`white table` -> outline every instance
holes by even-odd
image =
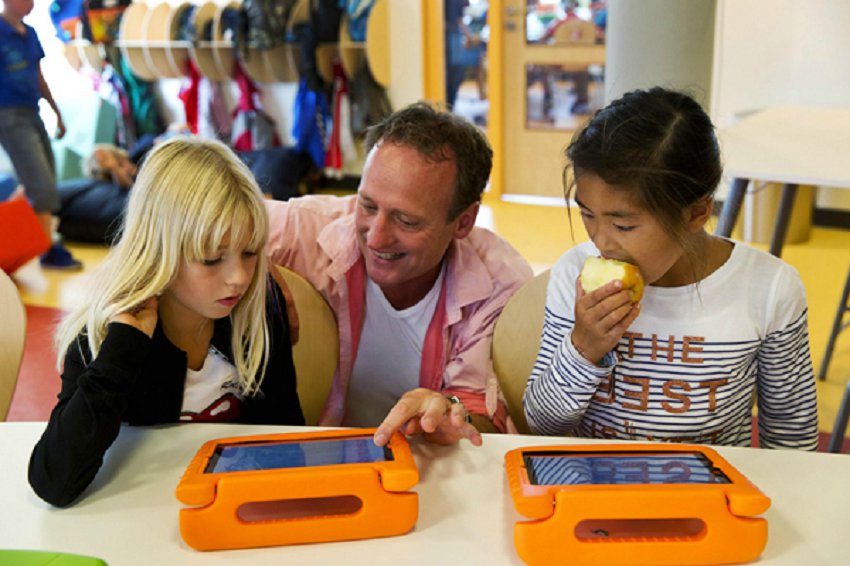
[[[798,186],[802,184],[819,185],[850,189],[850,108],[804,107],[772,107],[749,116],[729,127],[720,129],[718,133],[726,175],[733,178],[732,186],[722,209],[716,231],[718,235],[729,236],[739,213],[747,185],[754,179],[783,183],[782,195],[770,246],[770,253],[780,256]]]
[[[477,449],[465,442],[456,447],[437,447],[414,442],[414,453],[420,472],[420,512],[416,527],[407,535],[381,539],[235,551],[197,552],[187,547],[179,536],[178,511],[181,507],[173,492],[190,458],[205,441],[224,436],[279,432],[285,427],[194,424],[146,429],[124,428],[94,484],[75,507],[55,510],[36,497],[25,480],[29,453],[43,430],[44,423],[0,423],[0,444],[4,451],[0,477],[0,547],[62,551],[101,557],[112,566],[135,565],[314,564],[351,565],[521,564],[513,546],[513,524],[523,518],[515,511],[509,495],[503,462],[505,452],[515,447],[583,442],[576,439],[499,435],[485,435],[485,446]],[[722,447],[719,452],[773,499],[766,516],[769,522],[769,543],[758,564],[850,564],[850,456]]]

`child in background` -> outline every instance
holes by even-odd
[[[127,151],[112,144],[96,144],[91,153],[82,163],[83,172],[87,178],[98,181],[109,182],[125,190],[129,190],[132,185],[137,173],[137,166],[131,159]]]
[[[30,457],[29,480],[37,494],[53,505],[66,506],[73,502],[93,480],[123,421],[135,426],[184,421],[220,421],[290,425],[305,424],[297,394],[285,302],[276,285],[269,280],[264,250],[268,236],[268,222],[261,191],[247,168],[223,143],[176,137],[156,147],[148,156],[131,191],[121,237],[92,277],[89,299],[65,318],[56,335],[62,370],[62,389],[45,431]]]
[[[816,392],[809,350],[805,290],[796,271],[777,257],[708,233],[704,228],[712,213],[713,195],[723,173],[713,123],[698,104],[686,94],[660,88],[630,92],[597,113],[566,149],[569,162],[563,178],[572,173],[573,182],[564,190],[575,199],[591,241],[570,249],[553,267],[548,289],[541,348],[524,396],[525,412],[532,430],[546,434],[574,434],[586,437],[668,441],[750,446],[753,397],[758,401],[759,442],[762,447],[814,450],[817,446]],[[577,278],[587,256],[601,256],[637,264],[647,284],[640,305],[631,304],[631,293],[615,281],[591,292],[584,292]]]
[[[41,71],[40,61],[45,55],[34,29],[23,22],[23,18],[32,12],[34,0],[3,0],[4,9],[0,21],[0,144],[9,156],[19,181],[23,185],[48,239],[53,240],[53,214],[59,210],[60,201],[56,186],[55,163],[49,138],[39,114],[38,105],[40,98],[45,98],[58,118],[58,139],[65,135],[64,122]],[[78,270],[83,267],[58,240],[41,258],[41,265],[46,268]]]

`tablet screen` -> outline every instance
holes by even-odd
[[[370,436],[338,439],[309,440],[292,442],[254,442],[218,446],[210,459],[204,473],[220,473],[255,470],[262,470],[375,462],[393,460],[392,453],[389,447],[377,447]]]
[[[525,452],[524,457],[530,483],[537,485],[621,485],[644,484],[699,484],[730,483],[729,479],[721,470],[717,469],[705,455],[697,452],[659,452],[600,453],[580,452]]]

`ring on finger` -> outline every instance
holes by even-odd
[[[445,396],[450,403],[448,411],[450,414],[453,405],[460,405],[463,411],[464,422],[468,423],[472,423],[472,418],[470,414],[461,401],[457,396],[453,395],[449,396]]]

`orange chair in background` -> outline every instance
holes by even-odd
[[[18,198],[0,203],[0,269],[8,274],[12,273],[30,260],[42,254],[48,250],[51,244],[50,240],[44,232],[35,213],[27,201],[23,199]]]

